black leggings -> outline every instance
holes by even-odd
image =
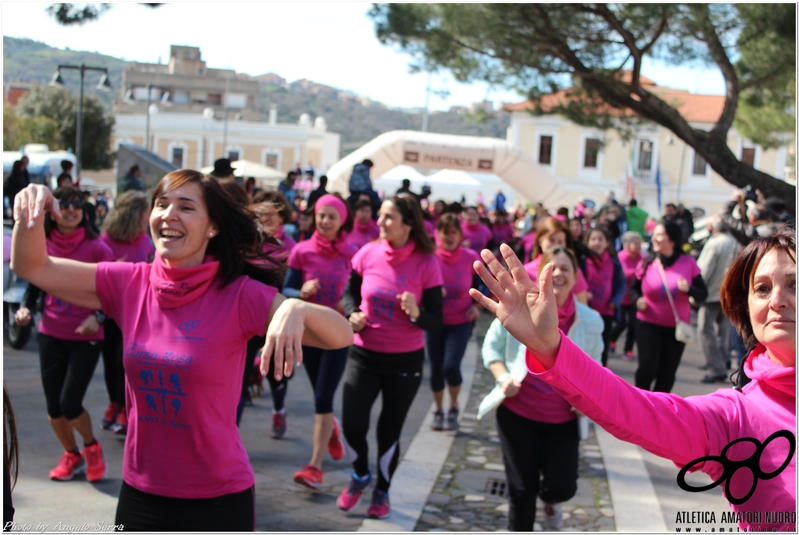
[[[41,376],[46,401],[47,413],[53,419],[65,417],[69,420],[74,420],[83,414],[84,410],[82,403],[100,357],[101,341],[74,341],[62,340],[40,333],[38,338]]]
[[[140,491],[123,481],[120,491],[115,519],[116,531],[255,531],[254,487],[238,492],[211,498],[195,499],[184,499],[161,496]]]
[[[333,399],[346,366],[349,347],[336,350],[328,350],[307,346],[302,346],[303,356],[303,366],[306,370],[314,392],[315,414],[328,414],[333,412]]]
[[[685,348],[685,344],[676,340],[675,335],[675,327],[665,327],[639,320],[637,328],[638,360],[639,365],[635,375],[635,386],[642,389],[658,392],[670,392],[673,386],[682,355]],[[651,386],[654,380],[654,387]]]
[[[473,326],[472,321],[463,324],[453,325],[444,325],[440,332],[424,332],[427,352],[430,363],[431,376],[430,381],[432,392],[442,392],[446,386],[455,387],[462,385],[461,363],[466,351]]]
[[[391,478],[397,466],[400,456],[399,440],[405,419],[421,383],[425,349],[404,353],[379,353],[353,345],[349,351],[344,384],[343,399],[342,429],[348,448],[348,453],[356,474],[361,477],[368,473],[368,445],[366,437],[369,429],[371,409],[378,395],[382,392],[382,408],[377,422],[378,472],[377,489],[388,491]]]
[[[110,402],[114,402],[121,406],[125,406],[125,391],[124,382],[125,378],[123,364],[123,344],[122,333],[117,323],[112,318],[107,318],[103,324],[104,334],[104,338],[102,346],[102,355],[104,366],[104,378],[109,397]]]
[[[601,316],[604,324],[602,335],[603,345],[603,349],[601,357],[601,361],[603,366],[607,366],[608,355],[609,351],[609,345],[611,338],[611,333],[613,324],[615,317],[613,316]]]
[[[260,374],[260,369],[255,367],[254,362],[260,350],[265,344],[265,335],[251,338],[247,344],[246,360],[242,380],[242,390],[241,399],[237,409],[237,416],[236,420],[237,426],[239,425],[245,403],[251,400],[249,388],[251,378],[256,374]],[[290,377],[285,375],[278,382],[274,377],[274,359],[271,359],[270,366],[266,378],[269,384],[273,402],[273,406],[276,411],[282,410],[284,406],[284,402],[287,391],[287,387]]]
[[[610,337],[611,341],[616,342],[626,327],[627,333],[625,340],[624,349],[625,352],[632,351],[636,340],[636,333],[637,319],[636,317],[637,309],[634,303],[629,305],[622,305],[622,312],[620,317],[620,321],[617,321]]]
[[[557,424],[539,422],[525,418],[500,405],[496,412],[496,422],[502,450],[509,495],[509,517],[508,530],[513,531],[532,531],[536,513],[536,499],[539,495],[544,502],[563,502],[572,498],[577,491],[579,438],[576,419],[568,422]]]

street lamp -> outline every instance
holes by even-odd
[[[79,102],[76,132],[76,155],[77,161],[75,179],[79,178],[81,170],[82,146],[83,116],[83,100],[85,71],[96,71],[104,73],[95,89],[105,91],[111,90],[111,86],[108,77],[108,72],[107,68],[86,66],[84,63],[78,66],[72,65],[58,65],[57,70],[54,74],[49,85],[59,87],[63,87],[63,80],[61,74],[61,69],[80,70]]]

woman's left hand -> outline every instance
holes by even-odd
[[[95,334],[99,331],[100,326],[97,320],[93,314],[85,319],[75,330],[75,333],[86,336],[90,336]]]
[[[415,295],[410,292],[406,291],[396,296],[400,301],[402,310],[409,316],[413,319],[417,319],[420,313],[419,308],[417,304]]]
[[[268,325],[266,335],[266,344],[261,350],[261,363],[260,368],[261,374],[265,376],[268,372],[271,358],[275,359],[274,374],[276,380],[282,379],[283,375],[288,376],[292,375],[294,367],[302,364],[302,342],[306,310],[303,301],[295,299],[286,299],[276,310]]]
[[[677,285],[678,289],[684,293],[688,293],[690,289],[690,285],[686,279],[682,278],[681,277],[678,281]]]

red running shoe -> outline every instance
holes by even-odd
[[[372,497],[372,502],[367,511],[367,517],[375,519],[382,519],[388,517],[390,514],[390,505],[388,492],[382,491],[378,489],[374,489]]]
[[[119,413],[115,422],[111,429],[115,435],[125,436],[127,431],[128,424],[126,414],[124,407]]]
[[[368,486],[371,481],[371,473],[368,474],[362,478],[360,478],[354,474],[352,474],[349,485],[340,494],[337,500],[337,506],[342,510],[349,511],[357,507],[360,501],[363,490]]]
[[[327,446],[327,449],[330,455],[333,460],[341,460],[344,456],[344,447],[340,439],[340,428],[338,420],[334,416],[333,420],[334,428]]]
[[[273,439],[281,439],[285,434],[287,430],[287,424],[286,420],[287,412],[285,406],[281,411],[277,412],[273,412],[272,429],[270,434]]]
[[[49,477],[54,480],[65,481],[73,479],[74,475],[86,471],[86,466],[83,454],[79,452],[76,454],[71,452],[65,451],[59,461],[58,465],[50,471]]]
[[[115,402],[111,402],[107,408],[104,414],[103,418],[101,422],[101,428],[105,430],[111,430],[120,411],[119,405]]]
[[[86,459],[87,480],[90,482],[97,482],[106,478],[107,472],[107,466],[104,460],[102,448],[99,442],[95,440],[95,444],[85,447],[83,452]]]
[[[308,487],[317,491],[321,486],[323,482],[323,472],[314,466],[312,465],[306,465],[302,467],[302,469],[294,474],[294,482]]]

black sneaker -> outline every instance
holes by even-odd
[[[458,430],[458,423],[459,409],[455,407],[451,407],[448,412],[446,422],[446,430]]]
[[[444,429],[444,414],[443,410],[438,410],[434,412],[433,421],[431,425],[432,430],[440,431]]]

